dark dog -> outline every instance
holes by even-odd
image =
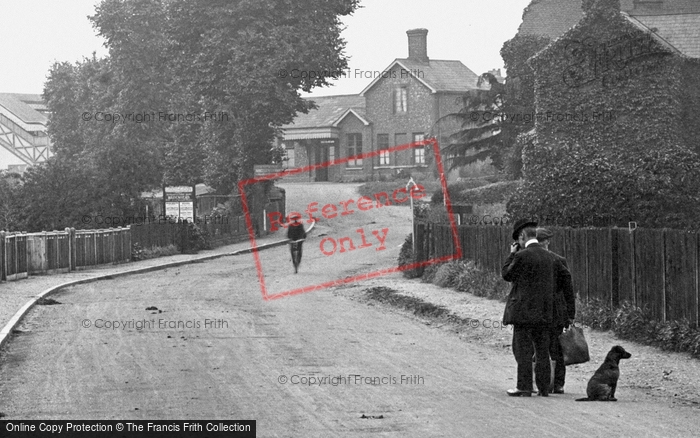
[[[604,362],[597,370],[588,383],[587,390],[587,398],[576,399],[576,401],[617,401],[615,394],[617,383],[620,375],[619,366],[620,359],[627,359],[632,356],[622,346],[614,346],[607,355]]]

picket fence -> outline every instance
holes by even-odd
[[[580,299],[586,302],[597,298],[614,309],[625,301],[646,309],[659,321],[687,320],[698,325],[700,310],[700,235],[696,232],[666,229],[584,228],[580,229],[549,227],[554,233],[549,249],[565,257],[572,275],[575,291]],[[456,236],[448,224],[416,221],[414,233],[418,261],[426,261],[457,254],[460,247],[462,259],[473,260],[483,268],[500,274],[502,266],[508,255],[512,231],[511,227],[458,225]]]

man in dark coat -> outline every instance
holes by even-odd
[[[568,328],[575,318],[575,296],[572,284],[572,278],[565,258],[549,250],[550,239],[554,236],[551,231],[545,228],[537,228],[536,232],[538,241],[544,248],[548,250],[554,261],[555,275],[555,279],[557,286],[554,299],[554,308],[553,323],[550,332],[550,358],[556,362],[555,366],[553,387],[549,389],[551,393],[560,394],[564,393],[564,389],[566,370],[564,359],[559,337],[563,332],[564,328]]]
[[[555,287],[554,260],[546,249],[539,244],[536,238],[536,222],[520,219],[514,226],[513,239],[518,241],[511,244],[511,252],[502,269],[502,277],[513,285],[507,301],[503,319],[504,325],[514,325],[512,346],[517,365],[517,388],[506,391],[509,396],[531,396],[533,387],[532,358],[534,353],[536,357],[535,380],[538,390],[538,395],[548,396],[549,392],[551,370],[549,352],[549,333],[553,320]]]
[[[287,238],[294,242],[305,239],[307,235],[303,225],[300,220],[301,220],[301,216],[295,214],[290,217],[290,222],[292,222],[288,225]],[[299,257],[300,262],[302,255],[302,246],[303,242],[299,242],[295,244],[298,245]],[[295,243],[289,245],[292,258],[294,257],[294,247]],[[298,273],[298,269],[295,265],[295,273]]]

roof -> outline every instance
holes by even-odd
[[[524,10],[521,24],[517,34],[532,35],[541,35],[549,37],[553,40],[558,38],[580,21],[583,16],[581,0],[533,0]]]
[[[47,117],[41,111],[46,111],[46,105],[43,100],[41,95],[31,94],[5,93],[0,93],[0,104],[5,110],[14,115],[17,120],[13,120],[17,123],[34,124],[40,124],[45,125],[47,122]]]
[[[365,100],[363,96],[354,94],[352,95],[342,95],[306,98],[308,100],[315,102],[318,107],[310,111],[306,114],[302,113],[298,113],[293,122],[281,128],[286,130],[295,129],[326,127],[335,126],[346,114],[351,109],[366,120],[364,109],[365,107]]]
[[[632,17],[674,47],[681,53],[689,57],[700,58],[700,13],[692,14],[675,14],[651,16],[638,16]]]
[[[700,3],[696,0],[667,0],[645,4],[640,2],[636,4],[631,0],[621,0],[620,7],[623,15],[632,23],[639,27],[656,34],[654,37],[688,57],[700,58]],[[577,24],[583,17],[583,12],[581,8],[582,0],[532,0],[529,6],[525,8],[518,34],[544,35],[549,37],[553,40],[557,39]]]
[[[434,93],[441,92],[465,92],[477,88],[476,84],[478,79],[477,75],[460,61],[450,60],[431,60],[424,62],[409,58],[400,58],[394,60],[385,71],[390,71],[397,65],[410,73],[416,79],[422,83]],[[383,78],[379,75],[359,94],[362,96]]]

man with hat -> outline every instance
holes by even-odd
[[[566,370],[561,344],[558,337],[563,333],[564,328],[568,328],[575,318],[575,296],[572,284],[572,278],[565,258],[549,250],[550,239],[553,237],[553,233],[547,228],[536,228],[536,235],[538,242],[547,250],[554,261],[555,275],[555,280],[557,285],[554,300],[554,310],[553,323],[550,332],[550,353],[551,359],[555,361],[554,380],[552,388],[550,388],[550,393],[560,394],[564,393],[564,389]]]
[[[511,246],[511,252],[502,269],[502,277],[507,281],[513,283],[512,288],[507,300],[503,318],[503,325],[514,325],[512,346],[517,365],[517,388],[506,391],[509,396],[531,396],[533,388],[532,354],[536,356],[535,379],[539,396],[548,396],[551,377],[549,350],[549,336],[553,317],[554,295],[556,286],[554,260],[549,253],[536,239],[536,222],[524,218],[515,223],[512,236],[515,241]]]

